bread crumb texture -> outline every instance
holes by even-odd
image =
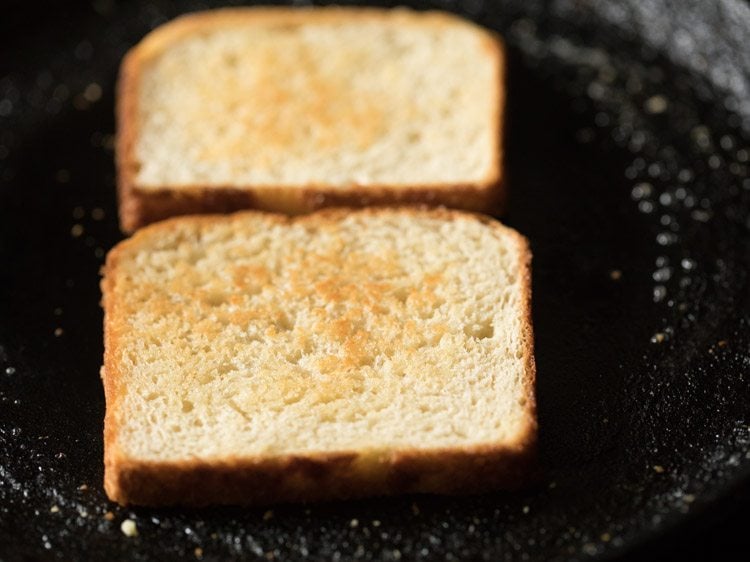
[[[321,10],[310,11],[236,10],[179,20],[148,37],[139,49],[135,148],[136,184],[143,190],[171,187],[248,185],[348,187],[352,185],[421,185],[477,182],[486,179],[496,165],[498,126],[500,52],[493,38],[481,28],[447,15],[422,15],[404,10],[387,11]]]
[[[104,281],[108,328],[107,349],[119,391],[108,398],[108,415],[117,431],[115,446],[124,457],[149,461],[234,458],[318,452],[451,448],[511,442],[524,432],[530,415],[527,401],[533,401],[527,351],[532,347],[527,312],[527,254],[524,240],[510,229],[460,213],[380,212],[322,213],[295,220],[247,212],[226,218],[176,219],[141,231],[110,253]]]

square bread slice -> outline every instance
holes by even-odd
[[[105,442],[105,488],[110,498],[122,504],[162,505],[251,504],[345,498],[406,492],[459,493],[516,488],[527,483],[534,471],[536,433],[533,344],[530,311],[530,252],[523,236],[491,219],[456,211],[405,209],[328,210],[297,218],[252,212],[231,215],[175,218],[143,229],[108,253],[102,284],[105,325],[104,385],[106,397]]]
[[[181,17],[153,31],[128,53],[122,65],[118,90],[117,156],[121,227],[126,232],[173,215],[255,209],[298,215],[323,207],[422,203],[479,211],[498,211],[502,203],[501,137],[504,96],[504,52],[498,37],[476,25],[447,13],[355,8],[241,8],[205,12]]]

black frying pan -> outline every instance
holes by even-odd
[[[153,1],[124,6],[105,0],[75,7],[42,9],[16,1],[4,8],[0,38],[0,477],[0,559],[167,559],[186,558],[369,559],[580,559],[646,552],[654,538],[679,528],[698,529],[700,518],[739,490],[747,497],[750,443],[750,352],[748,271],[750,215],[750,8],[740,0],[502,2],[446,1],[437,6],[465,14],[505,35],[510,51],[507,164],[512,192],[508,222],[530,238],[535,256],[533,278],[543,485],[524,493],[461,498],[411,497],[266,509],[171,510],[123,509],[107,502],[101,487],[103,395],[98,375],[102,352],[98,275],[105,251],[120,239],[116,218],[112,145],[114,80],[122,53],[152,27],[183,11],[204,8],[207,3]],[[126,517],[135,519],[140,537],[127,539],[119,529]]]

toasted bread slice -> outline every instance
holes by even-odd
[[[181,17],[155,30],[127,54],[121,69],[118,97],[117,160],[121,226],[125,232],[173,215],[253,209],[299,215],[324,206],[419,203],[482,211],[494,210],[502,204],[501,133],[503,103],[504,54],[500,41],[493,34],[458,17],[442,13],[354,8],[247,8],[212,11]]]
[[[233,215],[175,218],[143,229],[108,253],[102,286],[105,320],[104,386],[106,395],[105,446],[105,489],[111,499],[123,504],[163,505],[250,504],[344,498],[407,492],[461,493],[516,488],[528,482],[533,470],[536,435],[533,342],[530,313],[530,252],[523,236],[491,219],[456,211],[404,209],[329,211],[296,218],[252,212]]]

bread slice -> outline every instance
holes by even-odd
[[[238,210],[247,208],[297,214],[328,206],[363,206],[373,204],[422,203],[482,211],[494,210],[502,201],[501,139],[504,57],[498,38],[476,25],[445,13],[353,8],[241,8],[206,12],[182,17],[153,31],[124,58],[119,81],[117,151],[121,227],[128,232],[148,223],[174,215]]]
[[[102,284],[105,321],[104,385],[106,397],[105,442],[105,487],[110,499],[123,504],[163,505],[250,504],[344,498],[405,492],[461,493],[522,487],[533,473],[536,436],[533,343],[530,315],[530,253],[524,237],[493,220],[456,211],[404,209],[332,210],[296,218],[252,212],[233,215],[176,218],[143,229],[108,253]]]

